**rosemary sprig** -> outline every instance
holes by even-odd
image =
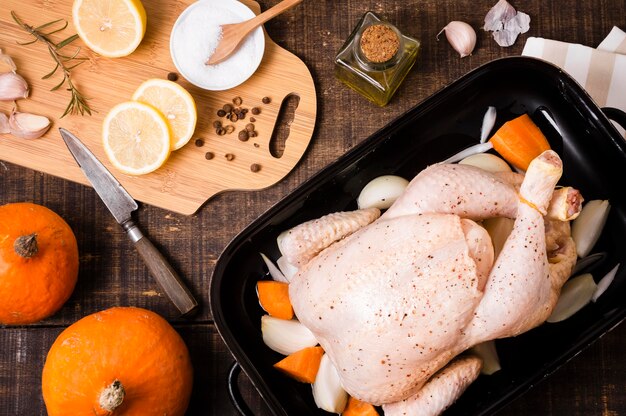
[[[46,45],[55,65],[54,69],[42,77],[42,79],[47,79],[51,77],[60,70],[63,75],[62,81],[52,88],[51,91],[55,91],[65,85],[67,90],[71,92],[71,98],[61,118],[69,114],[91,115],[92,111],[86,99],[73,83],[71,77],[71,70],[85,61],[87,58],[77,57],[80,50],[79,46],[72,55],[65,55],[61,50],[78,38],[77,33],[57,43],[50,39],[50,35],[62,31],[68,26],[68,21],[61,19],[51,21],[36,27],[26,24],[18,17],[14,11],[11,11],[11,15],[18,25],[34,37],[32,41],[21,43],[17,42],[21,45],[28,45],[40,41]],[[68,65],[71,61],[78,61],[80,62]]]

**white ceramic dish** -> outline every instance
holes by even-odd
[[[255,17],[254,12],[237,0],[199,0],[191,5],[181,13],[174,25],[170,37],[170,53],[174,64],[180,74],[191,83],[203,89],[217,91],[233,88],[241,84],[254,74],[263,58],[265,46],[265,39],[262,27],[255,29],[229,58],[219,64],[208,66],[204,64],[210,53],[207,47],[200,46],[191,52],[188,46],[191,41],[200,45],[204,42],[209,43],[211,39],[200,39],[195,37],[196,29],[205,15],[218,16],[219,24],[237,23]]]

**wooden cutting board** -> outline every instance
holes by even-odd
[[[72,79],[87,98],[95,113],[91,116],[69,116],[59,119],[69,100],[69,92],[64,90],[49,91],[60,80],[56,75],[47,81],[40,78],[53,68],[52,60],[42,42],[23,46],[16,44],[31,39],[13,20],[9,11],[14,10],[25,23],[36,26],[55,19],[69,20],[68,28],[52,37],[59,41],[75,32],[71,20],[72,0],[3,0],[0,12],[0,47],[15,60],[19,72],[32,88],[30,98],[18,102],[19,110],[45,115],[53,121],[52,129],[43,137],[36,140],[25,140],[6,135],[0,136],[0,159],[80,183],[90,185],[62,141],[57,128],[63,127],[75,133],[117,178],[135,199],[169,210],[184,214],[194,214],[207,199],[224,190],[248,190],[265,188],[282,179],[293,169],[307,148],[314,129],[317,108],[314,82],[307,67],[299,58],[275,44],[266,34],[266,47],[264,57],[256,73],[243,84],[230,90],[216,92],[199,89],[181,78],[177,81],[191,93],[197,103],[198,121],[194,138],[185,147],[173,153],[165,165],[154,173],[142,176],[123,175],[109,164],[101,143],[101,123],[108,111],[116,104],[129,100],[135,89],[145,80],[151,78],[167,78],[168,72],[176,72],[169,51],[169,36],[176,18],[193,0],[144,0],[148,20],[147,32],[140,47],[128,57],[113,59],[101,57],[87,49],[79,39],[67,48],[68,53],[78,46],[83,46],[79,56],[88,57],[87,61],[73,71]],[[254,124],[259,135],[245,142],[238,141],[237,134],[249,121],[250,111],[244,121],[237,121],[235,133],[218,137],[212,125],[217,118],[217,110],[237,96],[241,97],[245,108],[259,107],[261,111]],[[300,98],[281,156],[277,158],[270,153],[270,143],[284,99],[292,94]],[[241,0],[256,13],[260,13],[260,6],[255,1]],[[12,103],[0,102],[0,111],[11,112]],[[202,138],[205,144],[198,148],[194,143],[195,138]],[[261,165],[260,172],[251,172],[251,164]],[[262,104],[261,99],[266,96],[272,99],[271,104]],[[209,161],[204,157],[208,151],[216,156]],[[233,160],[227,161],[225,154],[235,155]]]

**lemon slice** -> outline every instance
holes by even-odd
[[[151,172],[163,165],[170,155],[170,132],[168,124],[162,114],[151,106],[133,101],[119,104],[112,109],[105,118],[103,125],[103,140],[105,152],[113,165],[122,172],[134,175],[139,175]]]
[[[197,119],[197,114],[195,102],[193,98],[188,91],[178,84],[171,81],[160,79],[149,79],[139,86],[133,95],[133,100],[148,104],[159,110],[165,117],[171,129],[172,135],[171,150],[176,150],[182,147],[189,142],[194,132]]]
[[[145,33],[147,20],[145,10],[140,0],[74,0],[72,11],[73,20],[77,33],[82,40],[91,50],[105,57],[120,57],[129,55],[138,47]]]

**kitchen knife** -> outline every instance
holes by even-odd
[[[156,279],[167,295],[183,315],[188,314],[197,308],[198,303],[172,267],[147,237],[143,235],[131,217],[131,213],[139,208],[136,202],[106,168],[76,136],[61,127],[59,131],[69,150],[97,193],[116,220],[126,232],[145,262],[150,272]]]

